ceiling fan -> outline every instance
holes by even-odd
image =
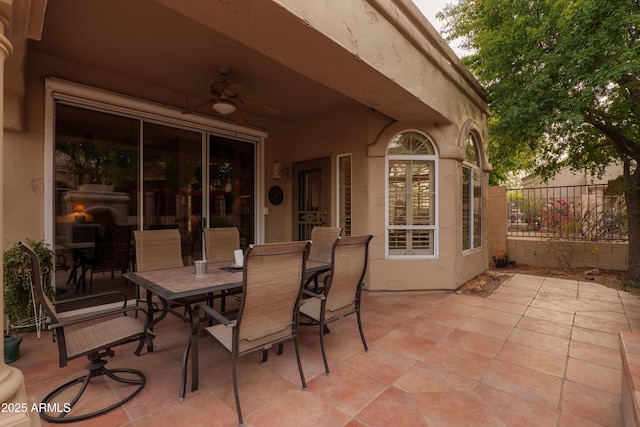
[[[247,123],[239,110],[245,106],[258,112],[267,114],[273,116],[278,116],[281,112],[274,107],[240,96],[239,91],[239,86],[228,81],[228,77],[231,73],[231,69],[224,67],[220,67],[219,72],[224,79],[210,84],[209,91],[209,98],[204,101],[185,109],[182,113],[186,114],[194,112],[207,105],[211,105],[213,110],[220,115],[227,117],[235,115],[236,121]]]

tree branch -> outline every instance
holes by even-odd
[[[622,76],[618,79],[618,84],[623,88],[629,91],[629,93],[633,101],[634,105],[640,105],[640,79],[638,76],[631,74],[627,74]]]
[[[590,124],[602,132],[606,136],[611,139],[614,145],[619,152],[629,158],[636,159],[640,159],[640,150],[634,143],[634,141],[626,137],[615,127],[607,124],[605,120],[593,110],[589,110],[584,113],[585,122]]]

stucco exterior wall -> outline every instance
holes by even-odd
[[[2,166],[4,185],[3,191],[4,207],[2,214],[4,229],[2,239],[3,249],[21,240],[29,239],[40,240],[44,238],[44,141],[44,107],[43,103],[44,95],[44,87],[43,80],[38,77],[37,66],[25,75],[26,85],[29,89],[26,93],[27,101],[24,105],[20,103],[8,103],[6,115],[22,117],[26,113],[25,128],[20,131],[4,131],[4,160]],[[25,111],[13,111],[25,107]]]
[[[464,155],[459,141],[460,133],[464,133],[465,141],[468,128],[463,126],[427,127],[416,124],[393,123],[384,130],[368,148],[369,168],[368,178],[370,193],[368,201],[368,218],[372,232],[381,238],[372,240],[370,256],[370,275],[372,279],[369,288],[373,291],[441,290],[445,289],[452,290],[486,270],[488,260],[486,248],[487,244],[487,232],[483,233],[482,248],[462,254],[462,199],[459,191],[462,187],[462,162]],[[385,166],[386,145],[396,133],[408,130],[417,130],[428,135],[436,147],[439,159],[437,181],[438,190],[437,205],[438,227],[437,256],[433,258],[409,259],[387,258],[385,254]],[[489,213],[484,204],[483,227],[486,230],[486,223]],[[483,188],[487,189],[487,179],[485,174]]]
[[[4,204],[2,218],[5,225],[3,235],[3,249],[22,240],[28,239],[41,240],[44,236],[44,195],[43,152],[42,135],[30,134],[5,133],[4,140],[4,154],[5,160],[2,170],[4,182]]]
[[[459,146],[458,129],[454,126],[439,127],[413,123],[391,123],[388,118],[367,109],[358,109],[350,111],[344,111],[291,125],[282,131],[270,131],[268,143],[268,152],[277,154],[270,161],[285,161],[285,179],[279,181],[271,180],[267,186],[277,184],[285,188],[285,203],[277,207],[270,207],[269,216],[266,220],[268,241],[279,241],[291,238],[290,223],[282,221],[280,214],[291,215],[291,163],[328,156],[335,162],[335,154],[351,153],[353,162],[353,216],[352,221],[354,234],[371,233],[375,236],[370,245],[370,268],[367,280],[371,291],[393,291],[454,289],[486,270],[488,262],[487,243],[483,242],[482,248],[462,254],[461,198],[459,193],[452,190],[462,188],[462,173],[461,162],[464,154]],[[436,259],[390,259],[385,257],[385,167],[386,145],[395,134],[407,130],[417,130],[429,136],[436,146],[440,157],[438,164],[438,254]],[[485,222],[490,212],[485,204],[483,208]],[[332,211],[332,224],[335,224],[335,215]],[[485,231],[483,238],[488,239]],[[335,192],[335,183],[331,187]]]
[[[440,43],[441,37],[410,0],[383,1],[379,0],[342,1],[334,0],[328,3],[316,3],[303,0],[277,0],[278,3],[351,53],[359,56],[362,60],[399,85],[409,90],[412,94],[449,120],[463,121],[470,116],[474,116],[484,103],[473,87],[473,79],[447,45]],[[333,16],[353,16],[354,20],[326,19],[326,13],[321,13],[328,8],[332,11]],[[465,100],[450,97],[451,92],[465,92]],[[329,68],[316,73],[331,72]],[[340,70],[344,73],[351,70]]]
[[[537,176],[530,176],[522,179],[523,188],[531,188],[547,186],[549,187],[598,184],[606,184],[610,181],[622,176],[623,172],[623,165],[616,163],[608,166],[601,177],[592,175],[588,172],[581,171],[579,172],[571,170],[569,167],[565,167],[552,178],[546,182]]]
[[[330,186],[331,190],[332,208],[329,217],[331,226],[336,224],[336,187],[335,164],[337,155],[352,154],[352,229],[354,234],[369,233],[370,226],[367,222],[366,203],[371,186],[367,181],[367,168],[366,149],[369,134],[377,132],[387,124],[389,119],[366,108],[346,109],[295,123],[283,128],[278,127],[270,128],[269,137],[266,143],[266,165],[279,161],[283,166],[283,179],[275,180],[267,173],[265,186],[267,190],[272,185],[282,186],[285,195],[283,204],[276,206],[269,205],[269,214],[265,219],[265,238],[267,242],[287,241],[292,239],[292,164],[298,162],[327,157],[331,159],[332,169]]]

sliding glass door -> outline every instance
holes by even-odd
[[[108,265],[109,274],[120,274],[129,268],[131,230],[138,221],[139,155],[140,125],[139,120],[61,104],[56,107],[55,138],[55,220],[56,284],[59,299],[92,291],[94,274]]]
[[[181,233],[183,262],[187,265],[203,256],[202,227],[236,226],[240,230],[242,245],[247,245],[256,241],[255,189],[256,185],[256,143],[219,136],[210,131],[154,120],[94,109],[59,101],[55,106],[54,136],[55,188],[55,218],[56,284],[59,300],[84,293],[118,289],[133,295],[133,288],[125,283],[122,274],[135,267],[133,230],[176,228]]]

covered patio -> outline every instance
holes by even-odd
[[[258,354],[245,357],[240,364],[240,396],[247,426],[312,426],[432,426],[437,425],[484,426],[622,426],[621,397],[621,362],[618,332],[640,330],[640,300],[634,296],[593,283],[517,274],[509,279],[489,299],[454,293],[366,293],[363,303],[363,324],[370,350],[364,353],[354,317],[344,318],[326,338],[331,375],[325,376],[316,328],[302,328],[302,360],[308,385],[306,392],[301,389],[292,344],[279,357],[272,351],[267,362],[262,364]],[[133,346],[119,348],[109,367],[131,367],[142,370],[147,377],[147,387],[128,404],[94,420],[94,425],[115,426],[198,425],[217,426],[237,425],[228,357],[210,338],[201,340],[200,390],[188,393],[184,402],[178,402],[181,358],[189,328],[171,315],[156,327],[155,352],[134,357]],[[67,378],[77,377],[85,362],[80,358],[66,368],[58,369],[56,348],[47,332],[39,342],[33,333],[24,333],[20,359],[12,365],[24,372],[27,395],[37,401]],[[106,388],[94,391],[101,404],[119,391]]]

